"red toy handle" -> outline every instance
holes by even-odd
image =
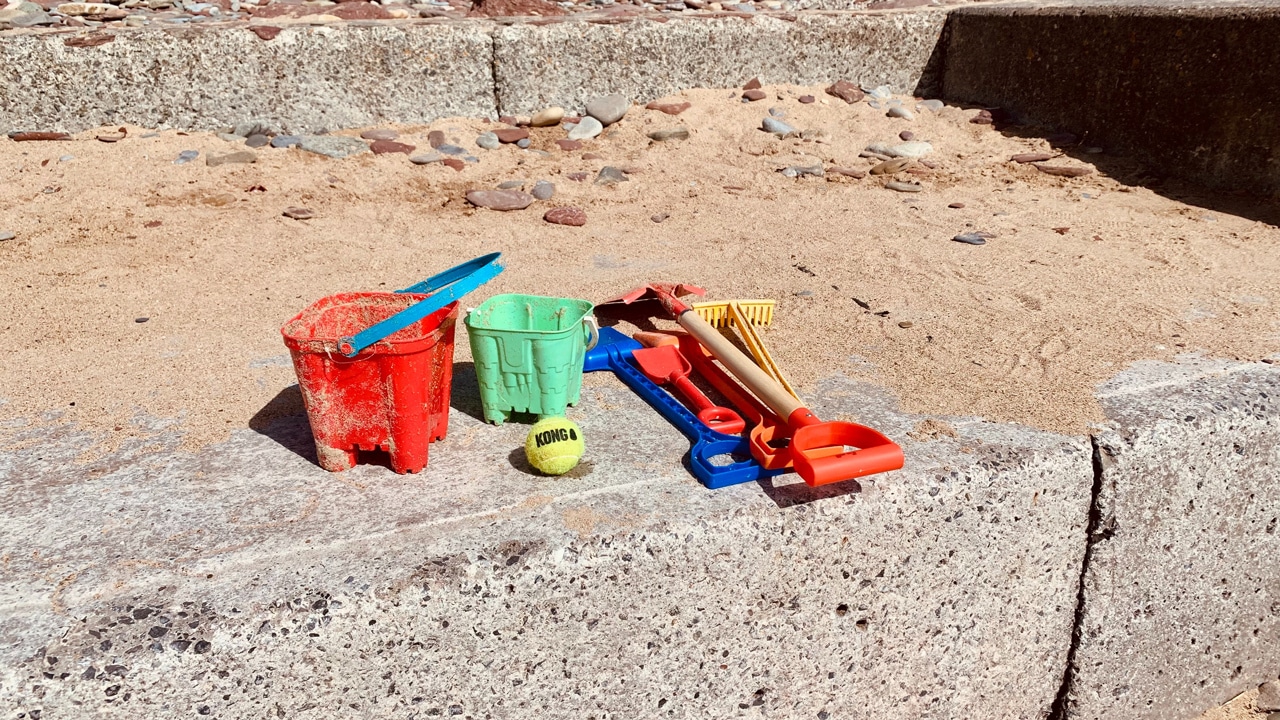
[[[901,447],[876,430],[856,423],[840,421],[820,422],[807,408],[800,408],[789,418],[791,427],[795,429],[790,447],[794,468],[808,485],[817,486],[899,469],[904,466],[904,456]],[[854,448],[835,453],[836,448]]]

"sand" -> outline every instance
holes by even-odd
[[[1268,714],[1257,710],[1255,702],[1259,692],[1255,689],[1240,695],[1219,707],[1210,709],[1196,720],[1268,720]]]
[[[1103,169],[1071,180],[1007,161],[1015,153],[1050,149],[1031,129],[996,130],[967,122],[976,111],[950,107],[906,122],[863,104],[851,106],[811,88],[774,86],[765,101],[745,105],[729,90],[688,91],[692,108],[677,118],[639,107],[580,152],[559,151],[560,127],[533,130],[534,146],[552,153],[544,158],[506,146],[490,152],[474,147],[476,133],[497,126],[466,118],[398,129],[403,141],[427,151],[426,132],[438,128],[481,159],[460,173],[438,164],[415,167],[401,154],[332,159],[296,150],[263,148],[255,164],[207,167],[205,157],[244,149],[210,134],[130,129],[126,140],[108,145],[87,132],[67,142],[0,142],[0,229],[18,233],[0,246],[0,338],[8,352],[0,382],[0,424],[72,423],[108,444],[144,432],[145,418],[172,419],[193,448],[278,413],[299,411],[272,401],[295,380],[278,328],[306,305],[332,292],[402,288],[474,255],[502,250],[509,270],[468,300],[469,305],[501,291],[579,297],[599,302],[647,280],[683,281],[706,286],[712,298],[776,298],[779,309],[763,337],[800,391],[837,372],[882,384],[910,411],[930,415],[973,415],[1077,434],[1102,418],[1094,388],[1135,361],[1193,354],[1255,360],[1280,351],[1280,230],[1250,218],[1247,202],[1230,198],[1174,199],[1138,182],[1139,160],[1077,153],[1054,163]],[[916,164],[923,193],[888,191],[882,178],[788,178],[776,171],[785,165],[872,166],[858,154],[870,142],[890,142],[905,129],[934,144],[933,171]],[[514,178],[551,180],[559,188],[553,200],[508,214],[471,208],[463,194]],[[782,107],[795,128],[823,132],[823,139],[778,139],[757,129],[769,106]],[[544,223],[545,209],[579,205],[590,218],[580,229]],[[609,188],[590,182],[605,164],[628,168],[631,180]],[[678,125],[691,129],[689,140],[652,143],[645,133]],[[979,229],[998,236],[979,248],[950,241],[952,235]],[[281,215],[291,205],[311,208],[316,218],[299,222]],[[171,161],[186,148],[202,152],[197,162],[176,166]],[[795,99],[808,92],[822,99],[806,106]],[[457,359],[470,358],[462,335]],[[1239,215],[1211,207],[1244,207]]]

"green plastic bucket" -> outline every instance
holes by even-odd
[[[581,300],[514,294],[493,296],[467,314],[465,322],[473,355],[485,420],[497,424],[505,422],[512,412],[532,413],[541,417],[563,416],[567,407],[579,401],[585,351],[596,344],[597,332],[592,303]]]

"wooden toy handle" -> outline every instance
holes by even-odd
[[[686,307],[677,317],[677,322],[701,343],[735,376],[755,395],[781,418],[790,418],[795,411],[803,408],[802,404],[788,392],[750,358],[739,350],[713,327],[690,309]]]

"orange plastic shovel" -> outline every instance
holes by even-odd
[[[841,421],[823,422],[696,313],[677,296],[702,290],[693,286],[660,283],[642,286],[611,302],[631,303],[646,298],[656,298],[672,316],[757,397],[792,429],[790,447],[793,466],[804,481],[811,486],[823,485],[902,468],[904,461],[903,452],[898,445],[876,430],[856,423]]]

